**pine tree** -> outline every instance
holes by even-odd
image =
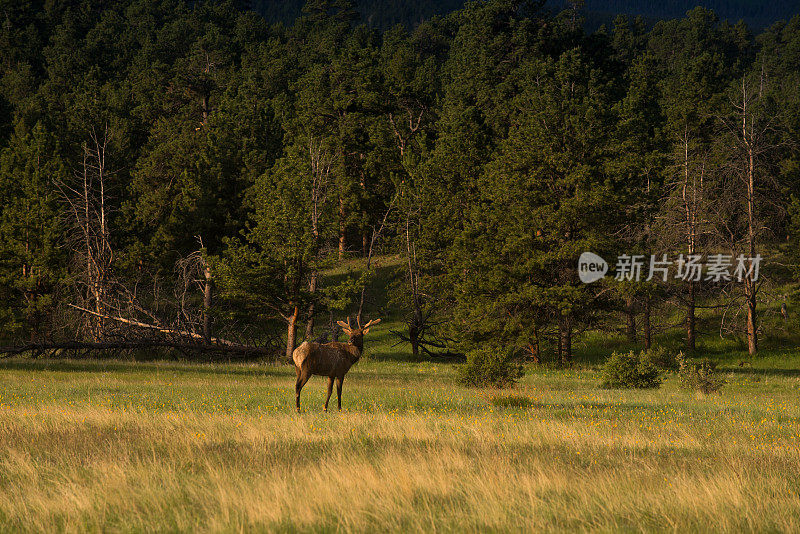
[[[59,153],[59,146],[53,135],[47,132],[40,122],[30,133],[14,135],[9,146],[0,153],[0,259],[0,290],[4,295],[0,321],[5,325],[4,330],[9,338],[27,335],[31,341],[39,340],[50,332],[45,325],[52,316],[55,295],[65,274],[66,263],[61,245],[64,239],[58,194],[55,184],[64,178],[68,170]]]

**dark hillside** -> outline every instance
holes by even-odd
[[[794,0],[781,0],[770,2],[763,2],[755,0],[667,0],[660,2],[637,0],[586,0],[585,7],[586,27],[593,30],[603,24],[608,25],[617,14],[640,15],[647,20],[682,18],[688,10],[699,5],[715,11],[721,19],[726,19],[734,23],[743,19],[753,30],[758,31],[779,20],[787,20],[800,11],[800,3]],[[465,4],[464,0],[355,0],[363,20],[373,27],[385,29],[399,23],[412,27],[436,15],[442,15],[459,9]],[[249,4],[270,21],[281,21],[290,24],[300,13],[304,0],[249,0]],[[557,0],[547,2],[559,10],[567,7],[568,2]]]

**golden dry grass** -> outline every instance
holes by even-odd
[[[704,397],[678,391],[672,378],[657,392],[600,391],[594,371],[546,371],[532,374],[510,395],[455,387],[451,365],[364,363],[355,368],[345,383],[345,413],[320,413],[323,380],[313,379],[304,393],[305,411],[299,416],[291,412],[293,376],[291,368],[146,364],[58,363],[32,364],[20,361],[0,363],[0,531],[129,531],[533,531],[800,531],[800,409],[796,400],[800,382],[796,376],[766,376],[755,383],[749,376],[732,376],[723,396]]]

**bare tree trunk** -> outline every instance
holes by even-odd
[[[30,330],[30,342],[34,343],[38,337],[39,319],[38,307],[29,307],[26,316]],[[24,295],[26,302],[31,303],[36,296],[35,292],[31,290],[27,279],[34,277],[33,266],[29,268],[27,264],[23,262],[21,271],[22,278],[25,282],[25,288]],[[29,230],[25,229],[25,248],[26,254],[30,252]],[[37,165],[38,167],[38,158]]]
[[[316,145],[313,136],[309,142],[309,152],[312,169],[312,204],[313,208],[311,218],[313,238],[313,250],[315,258],[319,255],[320,242],[319,222],[323,205],[327,202],[327,191],[333,159],[325,150],[321,139]],[[308,318],[306,326],[305,339],[310,340],[313,336],[315,305],[314,300],[318,282],[318,273],[315,261],[309,282],[309,291],[312,298],[308,310]],[[343,212],[343,200],[340,196],[339,201],[340,217]],[[339,221],[342,226],[343,220]]]
[[[105,162],[106,148],[109,138],[108,129],[106,125],[102,140],[98,140],[95,132],[93,136],[97,163],[97,171],[99,190],[99,219],[100,241],[98,248],[99,252],[100,264],[98,270],[98,300],[101,307],[105,306],[107,299],[107,284],[111,266],[112,256],[107,216],[107,205],[106,185],[107,171]]]
[[[754,142],[753,132],[748,133],[747,126],[747,98],[746,85],[743,78],[742,127],[742,136],[747,152],[747,197],[748,219],[748,247],[750,258],[755,258],[756,252],[755,219]],[[756,288],[753,271],[748,271],[745,280],[745,294],[747,302],[747,327],[748,349],[750,355],[756,355],[758,348],[756,316],[757,311]]]
[[[412,242],[410,234],[410,221],[411,211],[406,212],[406,243],[408,259],[408,265],[412,310],[412,317],[409,325],[408,336],[414,358],[419,355],[421,341],[420,337],[424,335],[424,325],[425,319],[423,315],[418,286],[418,275],[416,268],[415,248]],[[410,185],[413,181],[413,174],[407,163],[405,156],[407,149],[420,130],[426,111],[424,107],[412,111],[411,107],[406,109],[407,126],[403,125],[400,121],[396,121],[393,114],[389,112],[388,119],[397,140],[397,146],[403,167],[408,177]]]
[[[339,327],[334,316],[333,311],[329,311],[329,321],[330,341],[338,341]]]
[[[747,304],[747,327],[748,353],[752,356],[757,354],[758,348],[757,325],[757,303],[756,296],[757,289],[752,270],[747,272],[745,279],[745,293]],[[753,205],[752,190],[751,188],[748,200],[749,214],[749,240],[750,258],[755,257],[755,242],[753,220]],[[750,183],[752,189],[752,159],[751,160],[751,168]]]
[[[686,346],[689,351],[694,351],[696,347],[695,339],[696,335],[695,298],[695,281],[689,281],[689,291],[687,303],[686,327],[687,331]]]
[[[650,349],[652,344],[651,333],[651,304],[650,297],[645,297],[643,312],[643,321],[642,321],[645,349],[648,350]]]
[[[420,345],[419,340],[419,333],[416,324],[412,323],[409,327],[408,336],[409,334],[409,341],[411,345],[412,351],[412,355],[415,359],[419,357],[419,349]]]
[[[529,344],[528,349],[535,364],[539,364],[541,361],[540,342],[538,329],[535,322],[533,326],[534,339],[532,344]]]
[[[558,322],[557,346],[557,358],[559,362],[563,362],[563,339],[561,334],[562,330],[562,320],[560,316]]]
[[[210,266],[206,265],[204,271],[205,282],[204,285],[203,316],[203,337],[206,342],[210,342],[211,337],[211,317],[212,295],[212,274]]]
[[[292,357],[295,347],[296,340],[297,322],[299,314],[299,306],[295,305],[292,315],[288,319],[287,343],[286,348],[286,354],[288,361],[292,362]]]
[[[338,240],[338,256],[340,260],[344,257],[346,250],[346,210],[344,200],[341,196],[339,202],[338,219],[339,217]]]
[[[419,355],[420,333],[420,329],[423,323],[423,317],[418,288],[418,276],[415,269],[415,248],[412,244],[410,234],[410,224],[408,218],[406,220],[406,240],[409,275],[413,313],[411,323],[409,326],[409,338],[412,348],[412,353],[415,358]]]
[[[628,340],[632,342],[636,342],[637,334],[635,312],[635,303],[633,297],[626,297],[626,306],[625,311],[627,320],[627,324],[626,335]]]
[[[87,150],[85,150],[83,161],[83,185],[82,198],[83,218],[80,222],[85,239],[86,255],[86,282],[88,291],[87,300],[94,301],[95,310],[98,314],[102,314],[97,299],[96,277],[94,271],[91,222],[90,213],[90,182],[88,158]],[[90,323],[91,337],[94,342],[100,341],[100,336],[99,331],[101,330],[98,319],[92,318]]]
[[[83,297],[84,302],[93,309],[95,315],[88,318],[87,332],[92,341],[101,341],[105,335],[106,327],[105,319],[111,273],[114,256],[110,241],[106,183],[109,174],[106,164],[106,150],[113,133],[106,125],[100,134],[93,126],[89,132],[89,139],[83,146],[83,160],[80,174],[76,173],[73,183],[59,182],[58,186],[67,201],[79,235],[80,248],[84,255],[85,272],[82,277],[85,285]]]
[[[756,321],[757,315],[757,305],[755,291],[751,280],[748,285],[750,286],[748,290],[747,301],[748,308],[747,309],[747,325],[748,351],[751,356],[757,354],[758,349],[757,326]]]
[[[572,359],[571,334],[571,321],[569,316],[560,315],[559,320],[559,350],[560,362],[563,367],[569,365]]]
[[[373,229],[371,238],[369,241],[366,266],[366,271],[370,271],[375,244],[380,237],[384,229],[389,216],[393,208],[394,199],[385,213],[381,223],[377,230]],[[362,287],[358,310],[356,319],[358,324],[361,324],[362,315],[365,302],[366,289],[366,285]]]
[[[691,193],[689,192],[690,182],[689,157],[689,135],[687,130],[684,134],[683,144],[684,152],[684,178],[682,194],[685,212],[686,236],[689,256],[695,254],[696,247],[698,207],[703,195],[703,173],[700,174],[700,190],[698,195],[698,187],[696,173],[691,173]],[[688,351],[694,351],[696,346],[695,340],[696,336],[695,302],[696,285],[694,281],[689,281],[689,286],[687,302],[686,329],[687,334],[686,343]]]
[[[314,305],[313,299],[308,309],[308,319],[306,324],[305,337],[306,340],[311,340],[313,335],[314,323],[315,304]],[[314,271],[309,282],[309,291],[312,296],[316,293],[318,276],[318,272]]]

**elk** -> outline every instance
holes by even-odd
[[[337,387],[338,409],[341,410],[342,383],[345,375],[349,370],[361,357],[363,350],[363,336],[368,333],[371,326],[380,323],[380,319],[371,320],[361,328],[359,319],[357,328],[352,328],[349,316],[347,322],[337,321],[349,339],[347,343],[341,343],[335,341],[323,344],[306,341],[294,350],[292,357],[296,370],[296,410],[300,412],[300,394],[303,387],[312,375],[328,376],[327,394],[323,410],[327,412],[328,403],[332,393],[333,382],[335,378]]]

